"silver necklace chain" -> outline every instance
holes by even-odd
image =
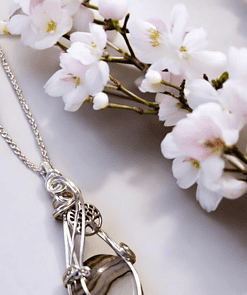
[[[44,161],[49,163],[52,166],[46,149],[34,118],[33,117],[25,100],[22,94],[22,92],[14,76],[4,55],[2,48],[0,46],[0,56],[3,67],[16,93],[19,102],[32,128],[37,143]],[[43,170],[40,169],[24,155],[18,146],[8,134],[0,123],[0,134],[5,140],[13,151],[26,166],[34,172],[40,173],[42,176]]]

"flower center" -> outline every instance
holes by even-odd
[[[186,47],[185,46],[181,46],[180,49],[181,55],[183,59],[188,59],[189,55],[189,54]]]
[[[156,47],[160,45],[160,33],[156,30],[152,28],[148,30],[148,33],[150,33],[149,37],[151,40],[151,42],[150,42],[154,48],[155,47]]]
[[[206,148],[210,148],[212,153],[213,154],[220,155],[222,151],[223,146],[224,144],[221,138],[216,138],[212,140],[207,140],[204,145]]]
[[[201,168],[200,163],[199,161],[193,158],[187,158],[182,161],[184,162],[189,162],[198,170]]]
[[[7,28],[7,24],[3,24],[2,29],[3,34],[8,35],[10,34]]]
[[[47,27],[46,32],[48,33],[52,33],[56,31],[57,27],[57,23],[52,20],[49,20],[51,21],[47,23]]]
[[[200,169],[200,162],[193,158],[190,158],[190,161],[192,164],[196,169]]]
[[[95,42],[92,42],[91,45],[91,53],[95,55],[97,55],[99,53],[97,45]]]
[[[81,80],[80,77],[72,76],[72,78],[75,82],[75,88],[76,88],[81,84]]]

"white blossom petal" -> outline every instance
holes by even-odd
[[[172,132],[166,135],[161,144],[161,150],[164,157],[170,159],[176,158],[176,157],[185,155],[185,154],[178,146],[174,140],[174,138]]]
[[[190,21],[188,13],[186,8],[184,4],[176,4],[173,8],[171,15],[171,33],[170,40],[174,47],[175,46],[180,46],[184,37],[186,32],[189,25],[189,21]]]
[[[106,84],[109,78],[109,67],[107,63],[102,61],[99,62],[99,63],[92,65],[92,66],[86,73],[85,82],[88,88],[89,92],[89,94],[94,96],[95,95],[99,92],[101,92]]]
[[[173,160],[172,169],[173,174],[176,179],[177,177],[177,183],[181,188],[186,189],[193,185],[196,181],[197,181],[200,169],[197,169],[193,164],[193,159],[190,158],[186,156],[181,156],[179,157],[178,157]]]
[[[232,79],[247,79],[247,48],[242,48],[238,49],[234,47],[230,47],[228,53],[228,66],[229,78]]]
[[[209,102],[218,102],[219,104],[219,94],[211,84],[211,83],[207,81],[204,79],[193,79],[195,80],[190,80],[186,81],[186,85],[184,91],[187,100],[189,105],[192,109],[194,109],[200,105]]]
[[[121,19],[126,15],[128,7],[129,1],[127,0],[115,1],[117,0],[99,0],[98,6],[100,15],[104,17],[106,19],[120,20]]]
[[[208,212],[215,211],[218,206],[223,196],[219,193],[212,191],[211,191],[204,186],[199,179],[198,184],[198,185],[196,193],[196,198],[200,204],[203,209]]]
[[[88,98],[89,94],[87,88],[83,85],[82,85],[73,89],[73,91],[69,91],[64,94],[63,96],[63,100],[65,104],[65,105],[64,109],[67,111],[74,111],[78,110],[84,101]]]
[[[231,199],[235,199],[241,196],[245,193],[247,192],[247,184],[245,181],[241,181],[234,178],[230,176],[223,176],[221,180],[221,188],[220,193],[225,197]]]

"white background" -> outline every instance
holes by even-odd
[[[85,200],[94,204],[100,209],[104,219],[102,228],[118,242],[126,242],[135,252],[137,256],[136,268],[141,278],[145,295],[247,295],[247,203],[246,196],[234,201],[223,200],[216,211],[209,214],[203,211],[195,199],[195,187],[184,191],[178,187],[171,171],[171,161],[164,158],[160,151],[160,144],[166,133],[170,131],[154,116],[142,116],[135,113],[109,109],[101,111],[94,111],[91,105],[86,103],[75,113],[64,112],[62,99],[49,97],[44,92],[43,86],[48,79],[59,67],[59,50],[55,48],[40,51],[36,51],[21,44],[19,37],[0,36],[0,43],[36,120],[54,166],[81,188]],[[1,294],[36,295],[67,295],[61,279],[65,266],[62,225],[53,219],[51,199],[45,189],[43,180],[28,169],[17,159],[4,141],[0,139],[0,189],[1,200],[0,229],[0,272]],[[209,50],[222,50],[225,54],[230,46],[242,47],[247,45],[247,5],[239,0],[185,0],[193,24],[198,27],[204,26],[208,32]],[[0,121],[25,154],[38,165],[41,159],[32,134],[2,68],[0,68]],[[132,0],[129,9],[133,18],[168,17],[176,0]],[[127,87],[140,75],[138,71],[130,72],[127,67],[115,66],[112,70],[112,74],[118,77]],[[96,239],[87,240],[87,257],[92,253],[107,253],[109,249]],[[0,19],[6,19],[11,1],[1,0]],[[120,294],[130,295],[127,291]]]

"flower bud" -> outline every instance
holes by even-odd
[[[109,100],[107,94],[103,93],[104,92],[100,92],[98,93],[97,93],[93,100],[94,106],[93,104],[93,109],[96,110],[102,109],[103,108],[107,106],[109,102]]]
[[[162,78],[161,74],[158,71],[150,70],[146,73],[145,77],[151,85],[152,84],[157,84],[161,83],[162,79]]]
[[[99,0],[99,5],[98,3],[99,11],[100,15],[104,17],[104,19],[109,19],[118,20],[122,19],[126,15],[128,7],[128,0]]]

